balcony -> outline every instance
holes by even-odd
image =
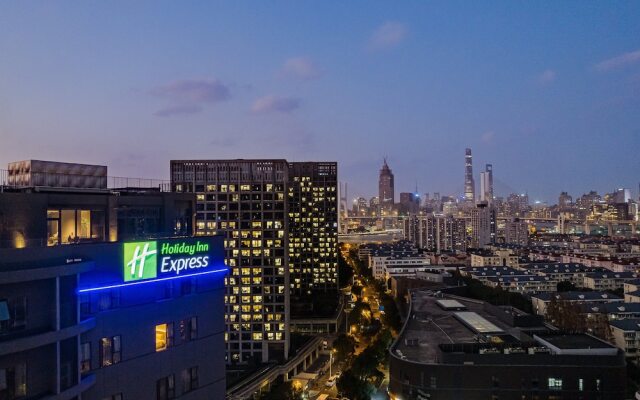
[[[73,326],[59,330],[28,330],[20,332],[20,335],[5,337],[0,343],[0,357],[11,354],[18,353],[64,340],[74,336],[77,336],[94,328],[96,324],[95,318],[89,318]]]

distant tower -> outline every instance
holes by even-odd
[[[379,176],[379,201],[381,210],[389,211],[393,208],[394,202],[394,175],[389,167],[385,157],[384,163],[380,171]]]
[[[470,148],[467,148],[465,152],[465,189],[464,196],[465,202],[472,203],[475,201],[475,185],[473,176],[472,157],[472,153]]]
[[[491,203],[493,199],[494,195],[493,188],[493,183],[492,164],[486,164],[485,171],[480,173],[480,201],[485,201]]]

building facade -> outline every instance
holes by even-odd
[[[184,160],[171,162],[171,184],[174,191],[195,193],[197,203],[196,234],[222,234],[225,238],[225,260],[231,271],[226,281],[227,363],[282,361],[288,357],[291,295],[308,296],[315,291],[337,290],[337,240],[338,220],[337,164],[333,162],[312,162],[290,163],[285,160]]]
[[[394,180],[394,176],[391,169],[389,167],[385,157],[384,162],[379,174],[379,197],[380,215],[384,215],[390,213],[393,208],[395,203]]]
[[[0,384],[0,396],[5,399],[31,398],[88,399],[200,399],[223,398],[225,391],[224,351],[223,280],[224,272],[222,238],[198,238],[194,256],[182,252],[164,253],[166,249],[196,244],[191,238],[155,239],[143,242],[72,244],[49,247],[11,248],[0,249]],[[145,251],[127,252],[127,246],[143,245]],[[163,269],[163,265],[182,264],[180,269]]]
[[[225,310],[227,363],[244,363],[254,360],[261,362],[286,359],[288,354],[290,277],[288,265],[287,189],[289,165],[286,160],[254,160],[202,161],[192,160],[188,161],[171,161],[171,183],[173,191],[195,193],[197,201],[196,234],[200,235],[220,233],[224,238],[225,261],[231,272],[226,278]]]
[[[464,199],[466,203],[473,204],[475,201],[475,183],[473,175],[472,150],[468,147],[465,151],[465,171],[464,194]]]
[[[315,291],[337,291],[338,287],[337,260],[338,223],[337,206],[337,162],[294,162],[289,164],[289,175],[287,191],[288,245],[290,278],[292,294],[299,296],[309,296]]]

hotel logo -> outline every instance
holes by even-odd
[[[143,242],[124,243],[124,268],[123,273],[125,282],[149,279],[157,277],[157,241],[147,241]]]

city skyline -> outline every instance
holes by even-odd
[[[459,156],[465,147],[473,148],[476,165],[494,164],[496,180],[537,200],[554,201],[562,190],[576,195],[593,189],[603,193],[617,187],[630,187],[637,198],[639,129],[640,44],[639,4],[618,2],[578,8],[568,4],[539,4],[488,6],[449,3],[440,5],[371,3],[366,14],[353,20],[357,5],[321,4],[312,9],[305,4],[199,5],[186,9],[177,5],[141,3],[125,6],[5,4],[0,7],[0,51],[11,56],[0,60],[0,134],[3,139],[0,164],[26,158],[108,164],[113,175],[168,178],[167,160],[183,158],[285,158],[289,160],[336,160],[343,166],[341,180],[349,183],[351,194],[374,195],[378,168],[385,155],[395,172],[397,191],[411,190],[417,184],[421,192],[462,193]]]

